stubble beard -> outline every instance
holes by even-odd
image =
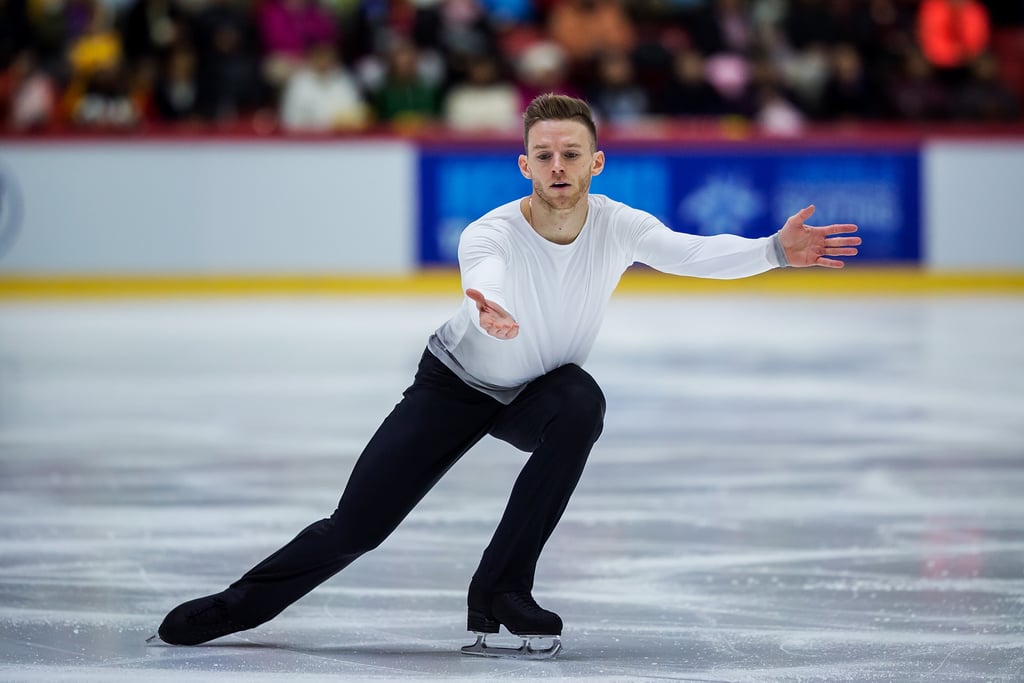
[[[586,178],[582,183],[580,188],[571,193],[552,196],[547,193],[546,186],[535,180],[533,186],[534,192],[545,206],[550,210],[561,211],[571,210],[577,206],[581,200],[585,200],[588,195],[590,184],[590,178]]]

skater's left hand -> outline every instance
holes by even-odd
[[[466,289],[466,295],[475,302],[480,316],[480,324],[483,330],[493,337],[506,340],[515,338],[518,334],[519,325],[509,313],[496,303],[486,299],[482,293],[474,289]]]
[[[827,257],[832,256],[854,256],[859,252],[856,248],[862,241],[860,237],[828,237],[832,235],[855,232],[859,228],[852,224],[837,224],[821,227],[808,226],[803,223],[813,215],[815,207],[810,205],[789,218],[778,234],[780,242],[790,266],[798,267],[819,266],[834,268],[844,268],[845,262]]]

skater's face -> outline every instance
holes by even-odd
[[[534,195],[554,209],[568,209],[577,205],[588,194],[592,177],[600,173],[604,164],[604,152],[595,150],[592,135],[584,124],[574,120],[542,120],[531,126],[527,138],[527,154],[519,156],[519,164],[522,174],[532,182]]]

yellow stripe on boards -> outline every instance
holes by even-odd
[[[180,276],[137,275],[125,276],[0,276],[0,300],[201,297],[234,297],[280,295],[371,296],[458,296],[461,288],[458,271],[452,269],[434,269],[407,275],[381,276],[254,275]],[[935,272],[912,268],[856,267],[838,270],[818,268],[777,270],[754,277],[735,280],[716,280],[671,276],[644,269],[632,269],[624,275],[617,291],[626,294],[727,295],[732,294],[862,296],[1003,295],[1024,296],[1024,271],[990,272]]]
[[[253,275],[183,276],[132,275],[128,276],[0,277],[0,299],[78,298],[217,297],[277,295],[419,295],[457,294],[460,285],[457,271],[439,270],[406,275],[386,276]]]
[[[647,270],[633,270],[624,277],[618,291],[641,293],[684,293],[707,294],[752,293],[794,295],[904,296],[915,295],[1024,295],[1024,271],[997,272],[936,272],[915,268],[858,267],[839,269],[813,268],[789,268],[776,270],[754,277],[735,280],[717,280],[674,277]]]

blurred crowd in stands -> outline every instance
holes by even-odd
[[[523,105],[538,93],[553,91],[586,97],[604,123],[638,125],[659,121],[710,117],[743,121],[780,135],[798,131],[813,123],[839,121],[984,122],[1020,120],[1024,80],[1024,0],[499,0],[0,0],[0,114],[9,130],[135,130],[146,127],[218,128],[246,123],[265,130],[350,131],[386,125],[403,131],[436,124],[467,131],[517,130]]]

